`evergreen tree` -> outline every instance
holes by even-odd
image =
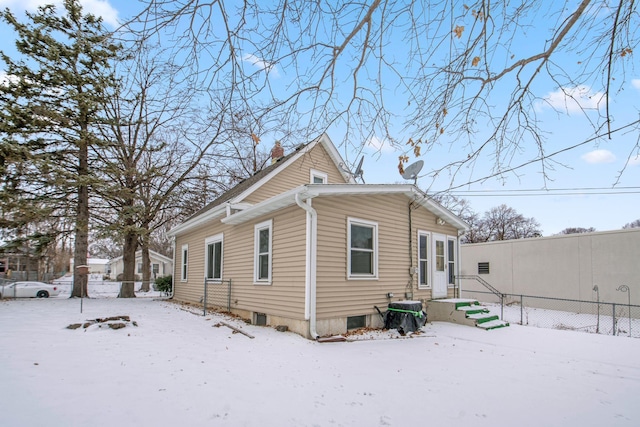
[[[3,211],[2,227],[14,233],[51,215],[73,218],[74,252],[74,266],[87,265],[89,226],[89,196],[91,187],[96,184],[91,162],[90,148],[101,144],[94,127],[100,122],[107,89],[115,84],[109,63],[118,56],[120,47],[112,41],[101,20],[92,15],[83,15],[79,0],[64,0],[64,15],[59,15],[54,5],[40,6],[36,13],[26,13],[26,23],[21,23],[8,9],[0,13],[0,18],[17,33],[16,46],[19,57],[14,59],[4,52],[0,52],[7,76],[0,85],[0,171],[3,177],[1,196]],[[72,296],[87,295],[87,276],[75,273]],[[65,230],[32,230],[34,235],[50,239],[49,234]]]

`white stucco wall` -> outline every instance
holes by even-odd
[[[628,295],[616,290],[620,285],[629,285],[632,304],[640,305],[640,229],[628,229],[611,231],[461,245],[461,275],[478,275],[503,293],[519,294],[591,301],[595,299],[593,288],[596,284],[600,292],[600,301],[626,303]],[[461,285],[463,290],[487,290],[476,282],[471,280],[462,280]],[[490,274],[478,274],[478,266],[479,262],[489,262]]]

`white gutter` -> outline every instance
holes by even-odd
[[[170,230],[167,234],[169,236],[176,236],[176,235],[189,230],[202,224],[210,220],[220,216],[224,216],[226,212],[226,203],[223,203],[196,217],[192,217],[192,218],[183,223],[178,225]]]
[[[299,192],[295,196],[295,203],[307,212],[306,252],[305,298],[305,316],[309,321],[309,333],[313,339],[319,338],[316,328],[316,271],[317,249],[317,212],[310,206],[309,202],[302,202]]]
[[[457,258],[456,269],[456,280],[458,283],[458,298],[462,298],[462,280],[458,279],[461,274],[461,267],[462,263],[461,254],[461,245],[460,241],[465,233],[459,231],[456,241]]]

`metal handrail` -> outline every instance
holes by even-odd
[[[501,303],[501,310],[500,319],[503,319],[504,315],[503,311],[505,294],[504,294],[499,291],[485,280],[477,275],[460,275],[455,278],[462,279],[475,280],[481,284],[485,287],[500,299]]]
[[[499,297],[501,297],[505,294],[503,294],[485,280],[480,277],[476,275],[460,275],[455,277],[462,279],[468,279],[475,280],[484,286],[488,289],[494,294]]]

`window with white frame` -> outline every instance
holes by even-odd
[[[222,273],[223,239],[223,235],[221,234],[209,237],[205,241],[205,277],[209,280],[222,280]]]
[[[188,245],[183,245],[182,248],[182,256],[181,275],[181,279],[182,281],[186,281],[188,276],[187,277],[188,267]]]
[[[455,267],[456,253],[456,240],[453,238],[449,238],[447,242],[448,246],[448,256],[447,260],[448,264],[448,285],[455,285],[455,275],[456,271]]]
[[[353,218],[348,218],[348,268],[349,278],[353,279],[364,278],[377,278],[378,272],[378,227],[377,223]]]
[[[418,281],[419,287],[426,288],[430,287],[429,276],[429,261],[428,257],[429,253],[429,234],[424,232],[419,232],[418,235],[418,264],[419,262]]]
[[[272,219],[255,225],[254,230],[254,251],[255,255],[254,262],[254,282],[268,284],[271,282],[272,259]]]
[[[310,182],[313,184],[327,184],[328,182],[328,175],[325,173],[311,168],[310,173]]]

